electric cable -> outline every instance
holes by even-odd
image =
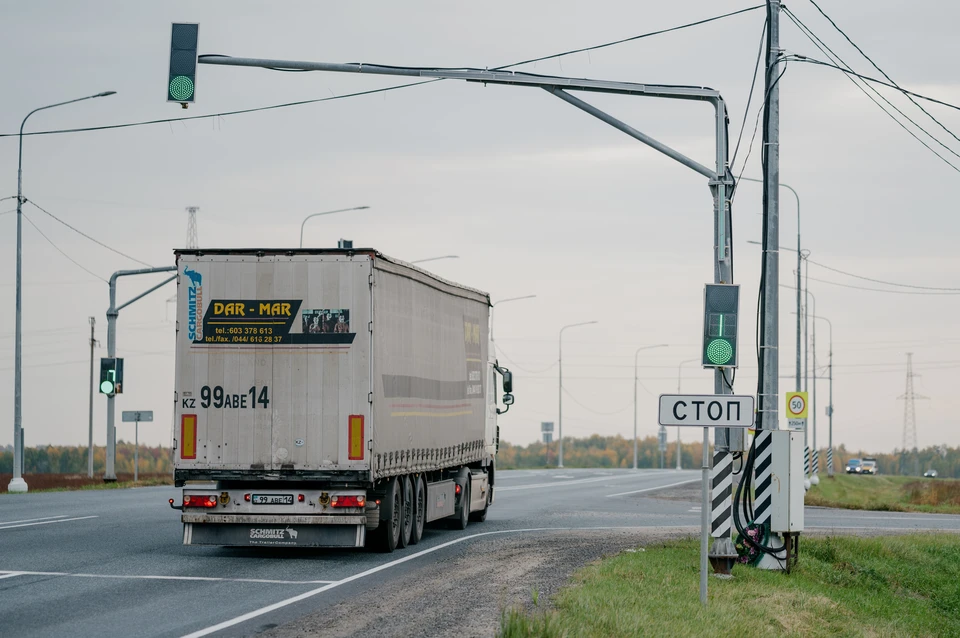
[[[884,76],[884,78],[896,86],[900,91],[904,90],[866,54],[839,26],[814,0],[810,0],[811,3],[850,44],[878,71]],[[908,99],[914,104],[933,121],[937,124],[946,132],[952,136],[956,141],[960,142],[960,138],[955,134],[940,121],[915,101],[911,95],[905,94]]]
[[[528,374],[541,374],[550,370],[556,366],[557,362],[555,361],[549,366],[540,370],[533,371],[524,368],[518,364],[510,357],[506,354],[500,346],[494,343],[495,350],[501,354],[510,365],[519,370]]]
[[[562,388],[563,392],[583,409],[594,414],[601,416],[612,416],[620,413],[628,409],[633,406],[633,401],[632,401],[624,407],[614,411],[608,412],[603,412],[595,410],[582,403],[573,395],[566,388]]]
[[[862,86],[850,75],[845,76],[887,115],[910,135],[952,168],[960,173],[960,169],[919,137],[868,93],[867,88],[914,126],[950,153],[960,158],[959,154],[942,142],[886,98],[873,87],[866,83]],[[784,8],[785,13],[811,42],[826,56],[834,63],[838,62],[844,66],[838,68],[852,73],[852,68],[837,55],[804,24],[788,10]]]
[[[21,133],[25,136],[57,134],[97,131],[212,118],[251,113],[362,96],[411,87],[441,81],[442,77],[423,81],[415,82],[340,95],[264,106],[205,115],[158,119],[110,125]],[[491,70],[503,70],[517,66],[564,56],[580,52],[585,52],[674,31],[689,28],[762,8],[765,5],[757,5],[748,8],[677,26],[602,44],[531,59],[497,67]],[[0,138],[15,137],[20,133],[0,134]],[[376,65],[388,68],[388,65]],[[212,55],[206,54],[197,58]],[[283,71],[287,69],[272,69]]]
[[[831,271],[848,276],[876,283],[898,287],[934,291],[941,291],[960,292],[960,288],[944,287],[935,287],[896,283],[867,277],[848,272],[807,259],[807,262]]]
[[[24,212],[23,217],[30,223],[45,240],[66,258],[78,267],[105,283],[110,283],[105,279],[81,264],[68,255],[53,242]]]
[[[24,200],[66,227],[87,239],[110,251],[115,253],[125,258],[145,266],[152,268],[152,265],[115,249],[77,229],[48,211],[31,200],[24,198]]]
[[[765,20],[761,33],[760,44],[756,61],[745,111],[733,157],[729,164],[731,166],[735,165],[738,153],[743,136],[754,92],[757,76],[762,59],[763,47],[765,39],[765,34],[768,24]]]
[[[836,282],[815,278],[811,278],[807,277],[807,279],[821,283],[852,289],[891,294],[930,296],[953,296],[960,295],[960,291],[956,292],[936,292],[908,290],[887,290],[862,286],[858,286]]]

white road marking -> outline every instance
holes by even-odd
[[[16,576],[55,576],[89,578],[118,579],[153,580],[188,581],[253,583],[268,584],[288,584],[293,585],[316,584],[331,584],[339,581],[323,580],[304,580],[300,581],[264,579],[185,576],[143,575],[124,575],[81,573],[24,571],[12,571],[8,572],[0,570],[0,579]]]
[[[620,480],[625,479],[642,477],[646,478],[654,475],[648,472],[643,474],[625,474],[621,476],[603,476],[595,478],[579,479],[566,481],[559,485],[565,486],[579,484],[591,483],[603,481]],[[518,490],[547,488],[555,488],[559,483],[553,482],[551,483],[542,483],[526,485],[521,485],[501,487],[496,488],[497,495],[502,492]]]
[[[99,517],[95,515],[87,516],[54,520],[48,520],[39,522],[35,522],[12,525],[0,526],[0,530],[4,530],[9,529],[48,524],[55,523],[60,523],[97,518]]]
[[[955,523],[957,515],[941,514],[934,514],[924,515],[929,518],[923,518],[916,516],[893,515],[897,513],[892,513],[888,516],[859,516],[849,511],[825,513],[821,511],[811,511],[807,510],[807,515],[812,516],[821,516],[828,519],[832,515],[838,516],[846,520],[876,520],[899,521],[907,521],[912,520],[916,521],[929,522],[939,520],[949,520]]]
[[[631,491],[607,495],[607,498],[641,493],[673,487],[701,481],[701,478],[678,482],[670,484]]]
[[[631,530],[670,529],[675,531],[685,529],[681,527],[645,526],[629,526],[625,527],[609,526],[599,527],[572,527],[532,528],[484,532],[458,538],[393,561],[389,562],[324,586],[261,608],[209,627],[186,635],[181,638],[200,638],[234,626],[260,616],[312,597],[346,584],[459,543],[485,536],[519,533],[561,531],[605,530]],[[696,529],[691,526],[690,530]]]
[[[0,526],[13,524],[20,523],[26,523],[36,521],[48,520],[52,519],[65,518],[68,516],[66,515],[59,515],[55,516],[41,517],[35,518],[10,521],[6,521],[0,522]]]

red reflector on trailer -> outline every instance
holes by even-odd
[[[248,502],[252,501],[251,500],[251,495],[248,493],[244,495],[244,500]]]
[[[183,507],[196,507],[213,508],[217,506],[217,496],[213,495],[184,495],[183,500]]]
[[[331,497],[331,507],[365,507],[365,496],[347,495],[341,495]]]
[[[305,495],[303,494],[299,494],[298,497],[298,502],[304,502],[305,498]]]

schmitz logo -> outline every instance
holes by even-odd
[[[285,540],[289,537],[291,539],[297,539],[299,533],[295,530],[288,527],[284,528],[265,529],[259,528],[250,530],[250,539],[262,539]]]
[[[184,273],[190,280],[190,284],[187,289],[187,296],[188,314],[187,327],[188,339],[194,342],[199,342],[203,340],[203,330],[202,289],[202,274],[185,266]]]

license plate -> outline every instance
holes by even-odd
[[[290,494],[254,494],[252,497],[252,504],[283,505],[292,505],[294,502],[294,497]]]

